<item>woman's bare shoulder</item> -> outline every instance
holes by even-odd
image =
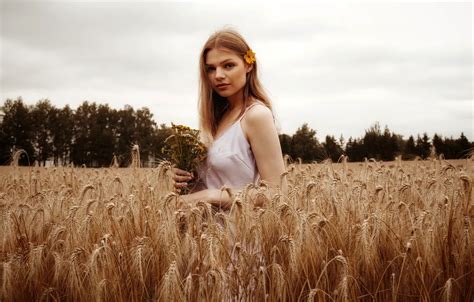
[[[273,119],[273,115],[271,110],[264,104],[258,101],[255,105],[248,109],[247,113],[246,114],[245,119],[251,123],[256,122],[263,118],[264,119],[270,117]]]
[[[273,117],[272,111],[266,106],[262,103],[258,103],[258,104],[251,107],[247,112],[242,121],[242,128],[247,140],[249,141],[249,134],[256,130],[260,130],[265,131],[274,126]]]

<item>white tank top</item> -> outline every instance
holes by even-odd
[[[257,168],[255,159],[249,143],[246,138],[241,126],[241,121],[247,111],[253,106],[259,104],[265,106],[262,102],[257,101],[246,108],[245,112],[242,115],[236,122],[224,131],[212,144],[208,149],[207,159],[205,163],[198,172],[204,188],[213,189],[219,189],[224,185],[231,188],[241,189],[250,183],[256,184],[260,176]]]

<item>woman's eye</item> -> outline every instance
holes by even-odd
[[[230,68],[234,67],[234,64],[229,63],[225,65],[224,64],[225,68],[231,69]],[[206,71],[207,69],[207,73],[208,72],[214,71],[216,69],[213,67],[207,67]]]

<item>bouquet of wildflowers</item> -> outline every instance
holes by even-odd
[[[168,160],[178,168],[192,173],[197,177],[197,169],[205,160],[207,156],[207,149],[203,143],[199,139],[199,130],[195,130],[183,125],[174,125],[172,122],[172,129],[171,127],[172,134],[164,140],[165,145],[161,150],[167,160]],[[194,180],[188,183],[188,187],[181,190],[181,193],[187,194],[198,181]]]

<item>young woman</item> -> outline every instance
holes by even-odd
[[[200,190],[181,196],[186,203],[204,201],[223,208],[229,208],[232,202],[227,192],[221,190],[222,186],[238,191],[250,182],[256,184],[259,180],[264,181],[271,187],[286,186],[286,180],[280,185],[280,177],[285,171],[284,162],[272,110],[271,102],[264,92],[257,75],[257,61],[254,53],[241,35],[233,29],[223,29],[212,34],[206,42],[200,54],[200,91],[199,106],[201,139],[208,148],[207,160],[198,173],[201,183]],[[177,191],[186,186],[194,176],[189,172],[174,168],[173,180]]]

